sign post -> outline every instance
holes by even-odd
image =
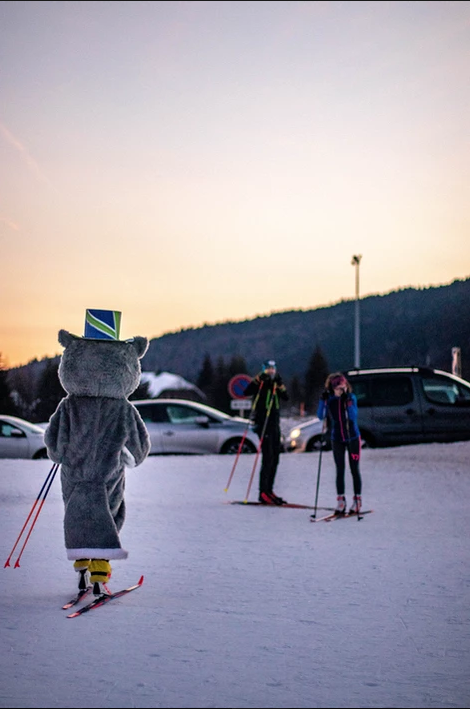
[[[228,392],[232,398],[231,405],[231,409],[241,411],[241,415],[244,416],[244,410],[251,410],[251,400],[243,395],[246,388],[251,381],[251,376],[244,374],[239,374],[232,377],[228,383]]]
[[[251,400],[249,399],[233,399],[230,404],[230,408],[233,410],[239,410],[242,412],[242,416],[244,416],[243,411],[246,410],[250,410],[251,408]]]
[[[452,347],[452,374],[461,377],[461,351],[460,347]]]

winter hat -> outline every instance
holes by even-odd
[[[96,309],[87,309],[86,312],[84,339],[94,339],[115,341],[119,341],[121,318],[121,312],[115,311]]]
[[[277,368],[277,366],[275,360],[271,359],[267,359],[269,360],[265,360],[262,365],[263,370],[265,370],[269,368]]]

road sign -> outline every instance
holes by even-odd
[[[244,391],[252,379],[249,375],[243,374],[238,374],[231,378],[228,384],[228,391],[232,398],[236,399],[240,399],[244,398]],[[250,405],[248,408],[252,407]]]
[[[247,410],[251,409],[252,403],[250,398],[247,398],[243,399],[233,399],[230,403],[231,410],[232,409],[243,410]]]

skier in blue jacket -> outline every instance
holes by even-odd
[[[335,512],[336,516],[346,514],[347,508],[345,493],[345,454],[347,449],[350,471],[352,476],[354,493],[353,502],[349,514],[359,514],[362,502],[361,498],[362,482],[359,465],[360,461],[361,439],[357,420],[358,416],[357,398],[352,392],[352,388],[348,381],[341,372],[335,372],[328,376],[325,383],[325,389],[318,404],[317,416],[321,421],[327,416],[329,424],[331,443],[336,469],[336,479],[337,501]]]

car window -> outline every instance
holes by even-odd
[[[413,401],[413,386],[410,377],[403,375],[386,375],[388,376],[374,378],[370,380],[370,392],[371,402],[373,406],[388,406],[407,405]]]
[[[462,386],[464,385],[457,384],[458,390],[458,399],[457,403],[463,403],[467,405],[470,403],[470,387]]]
[[[166,406],[162,405],[154,404],[148,404],[140,406],[136,406],[141,416],[143,421],[149,423],[168,423],[170,420],[167,411]]]
[[[458,406],[464,404],[470,405],[470,389],[462,386],[457,382],[438,377],[422,377],[422,383],[424,392],[427,399],[433,403]]]
[[[370,406],[372,404],[370,396],[370,389],[368,380],[365,379],[357,381],[353,380],[352,383],[353,393],[356,395],[358,407]]]
[[[196,423],[197,418],[206,414],[198,411],[185,406],[175,405],[167,405],[167,411],[169,419],[173,424],[185,424]]]
[[[10,424],[11,423],[0,422],[0,436],[8,438],[13,436],[18,437],[25,437],[26,435],[22,430]]]

